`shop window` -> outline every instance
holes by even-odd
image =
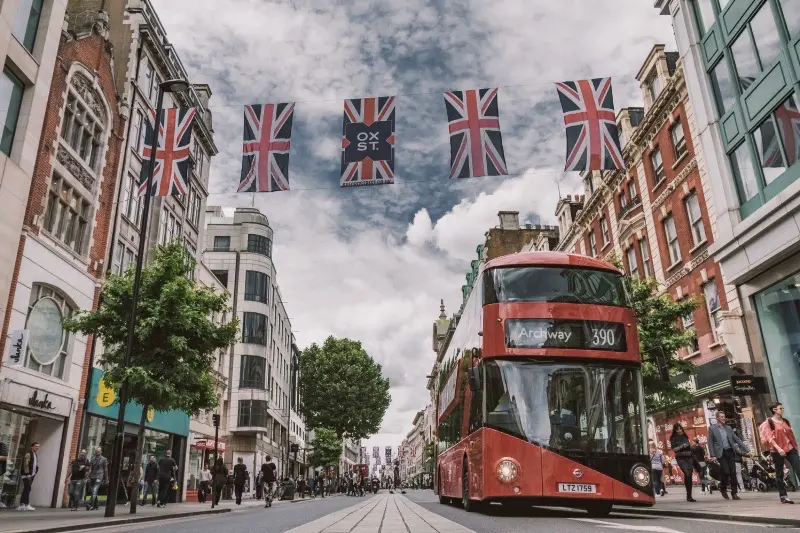
[[[15,7],[17,11],[13,22],[12,33],[23,46],[30,52],[32,52],[36,39],[43,6],[44,0],[20,0],[19,4]]]
[[[628,265],[628,272],[631,277],[638,277],[638,264],[634,246],[627,249],[626,253]]]
[[[2,137],[0,140],[0,151],[7,155],[10,155],[15,135],[24,89],[24,85],[20,79],[7,68],[5,68],[0,79],[0,122],[3,126]]]
[[[657,146],[653,150],[650,155],[650,160],[654,178],[654,188],[658,186],[661,182],[665,180],[666,176],[664,169],[662,157],[660,150]]]
[[[699,201],[696,193],[692,193],[685,200],[686,209],[691,228],[692,238],[694,246],[698,246],[706,241],[706,236]]]
[[[669,254],[670,266],[674,265],[680,261],[681,257],[677,233],[673,216],[668,216],[663,221],[663,226]]]
[[[777,0],[781,8],[782,14],[790,39],[794,39],[800,37],[800,0]]]
[[[720,323],[720,318],[721,306],[716,284],[714,280],[711,280],[703,285],[703,289],[714,342],[718,342],[718,330]]]
[[[26,323],[26,328],[29,332],[29,339],[26,354],[26,367],[35,371],[60,379],[64,379],[68,365],[69,350],[71,335],[62,328],[62,318],[70,316],[75,312],[75,307],[68,302],[63,294],[48,286],[34,283],[32,287]]]
[[[687,153],[687,149],[682,122],[679,120],[674,123],[670,129],[670,134],[673,146],[675,161],[679,160],[683,155]]]
[[[734,81],[728,63],[727,58],[723,57],[712,69],[709,74],[712,87],[720,117],[724,115],[733,105],[736,101],[738,95]]]
[[[650,257],[649,249],[648,244],[646,239],[641,239],[639,243],[643,264],[643,273],[645,277],[652,277],[653,273]]]

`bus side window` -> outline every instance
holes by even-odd
[[[472,391],[470,403],[469,424],[469,432],[470,434],[480,428],[483,424],[483,379],[479,380],[481,386],[478,390]],[[483,373],[483,366],[475,368],[477,372]]]

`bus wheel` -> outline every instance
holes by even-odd
[[[464,510],[469,513],[477,510],[478,505],[469,498],[469,476],[467,460],[465,456],[463,463],[462,474],[462,505]]]
[[[439,471],[438,482],[437,481],[438,491],[438,495],[439,503],[443,505],[450,503],[450,498],[447,497],[443,495],[442,490],[442,482],[441,471]]]
[[[608,502],[598,502],[596,503],[592,503],[587,506],[587,511],[590,517],[607,517],[610,513],[612,509],[612,503]]]

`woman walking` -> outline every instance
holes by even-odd
[[[224,465],[223,458],[218,457],[213,469],[213,482],[214,486],[213,488],[214,504],[216,507],[219,503],[222,492],[226,485],[228,477],[228,470]]]
[[[694,462],[694,458],[689,439],[680,423],[675,423],[670,438],[670,443],[676,459],[684,478],[684,482],[687,502],[695,502],[692,496],[692,488],[693,484],[692,475],[695,469]]]
[[[658,450],[655,443],[651,441],[649,444],[649,450],[653,475],[653,485],[654,495],[659,496],[663,496],[666,492],[662,484],[662,477],[665,464],[664,456],[662,452]]]

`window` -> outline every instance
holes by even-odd
[[[191,187],[189,191],[188,208],[187,220],[196,228],[198,227],[200,219],[201,203],[201,197],[196,188]]]
[[[118,241],[115,247],[112,268],[112,274],[121,275],[127,272],[129,268],[135,266],[137,254],[127,247],[120,241]]]
[[[238,414],[237,419],[239,427],[253,427],[268,428],[271,421],[268,412],[268,402],[264,400],[239,400],[238,405]]]
[[[797,119],[800,115],[793,95],[791,95],[753,132],[757,152],[766,184],[770,184],[781,175],[786,169],[797,162],[800,150],[798,146]]]
[[[182,234],[182,226],[175,215],[169,211],[165,209],[162,214],[160,227],[159,228],[159,234],[158,243],[161,245],[166,245],[180,238]]]
[[[680,251],[676,229],[673,217],[668,215],[663,221],[663,225],[668,248],[669,256],[671,265],[675,265],[681,258]]]
[[[720,316],[721,306],[716,284],[714,280],[710,280],[709,282],[703,285],[703,290],[704,294],[714,341],[718,342],[718,329],[720,322]]]
[[[596,238],[595,233],[592,229],[588,234],[589,240],[589,249],[591,253],[592,256],[596,256],[597,254]]]
[[[670,134],[672,141],[674,150],[675,160],[679,160],[687,151],[686,142],[682,122],[679,120],[674,123],[670,129]]]
[[[26,328],[29,332],[25,366],[30,369],[60,379],[66,378],[65,373],[68,366],[68,353],[71,337],[69,333],[63,330],[61,323],[62,318],[70,316],[74,313],[75,309],[60,292],[44,285],[35,283],[32,287],[26,323]]]
[[[149,97],[153,76],[154,74],[152,64],[147,57],[143,57],[140,66],[138,83],[140,88],[146,97]]]
[[[539,267],[528,267],[491,269],[483,274],[484,290],[484,305],[502,302],[564,302],[611,306],[629,306],[627,294],[622,276],[618,273],[609,271],[579,268]]]
[[[631,277],[638,276],[638,264],[634,246],[627,249],[626,253],[628,265],[628,272]]]
[[[104,143],[104,117],[100,117],[85,103],[83,99],[70,89],[67,99],[61,131],[61,136],[72,149],[87,165],[92,171],[97,172]],[[82,75],[76,74],[77,77]]]
[[[264,314],[249,312],[244,312],[242,324],[242,343],[259,344],[265,346],[267,345],[266,332],[266,326],[267,318]]]
[[[248,245],[247,252],[258,253],[271,258],[271,241],[268,237],[255,234],[248,234]]]
[[[715,21],[715,12],[713,4],[713,0],[694,0],[695,10],[698,26],[700,30],[700,34],[703,35],[711,28]]]
[[[743,203],[756,195],[759,190],[758,180],[747,142],[745,141],[739,145],[731,155],[731,162],[733,171],[739,186],[740,200]]]
[[[203,167],[205,154],[199,142],[197,142],[193,137],[193,156],[195,161],[195,165],[194,169],[196,174],[198,178],[202,178]]]
[[[215,236],[214,240],[213,251],[230,251],[230,236]]]
[[[16,130],[24,88],[22,81],[7,68],[5,68],[0,82],[0,120],[3,125],[2,137],[0,140],[0,151],[10,156]]]
[[[653,171],[654,179],[654,187],[661,183],[666,177],[663,165],[662,156],[658,147],[653,149],[650,155],[651,166]]]
[[[607,218],[604,216],[600,218],[600,224],[604,248],[610,241],[610,237],[608,223]]]
[[[656,71],[647,79],[646,83],[646,87],[650,100],[651,105],[656,101],[660,93],[661,89],[661,80]]]
[[[240,378],[239,388],[255,389],[266,390],[266,359],[262,357],[249,355],[241,355]]]
[[[144,122],[144,116],[140,109],[136,109],[135,116],[131,132],[131,146],[137,154],[141,154],[142,147],[146,130]]]
[[[638,190],[635,179],[631,179],[628,183],[629,193],[631,201],[632,200],[636,199],[638,196]]]
[[[143,206],[140,195],[138,193],[138,181],[135,175],[129,174],[125,183],[124,198],[121,200],[124,202],[123,213],[130,221],[137,225],[140,223]]]
[[[228,276],[229,274],[227,270],[212,270],[212,273],[225,288],[228,288]]]
[[[694,315],[692,311],[682,318],[683,329],[686,330],[694,329]],[[700,351],[699,343],[696,334],[692,338],[691,344],[687,348],[690,355],[696,353]]]
[[[710,79],[716,102],[718,111],[720,116],[724,115],[733,105],[737,98],[737,91],[726,59],[724,56],[713,68],[710,73]]]
[[[780,41],[771,9],[767,1],[731,45],[731,50],[741,91],[745,91],[759,74],[763,70],[776,60],[780,51]]]
[[[698,246],[702,243],[706,241],[706,237],[699,201],[696,193],[691,193],[685,200],[686,209],[692,232],[692,238],[694,246]]]
[[[248,301],[255,301],[268,304],[269,276],[266,274],[261,272],[246,270],[245,285],[245,294],[244,299]]]
[[[794,39],[800,36],[800,0],[778,0],[788,32],[790,39]]]
[[[627,204],[627,200],[624,188],[620,191],[619,195],[620,207],[624,209]]]
[[[12,33],[23,46],[32,53],[35,42],[43,5],[43,0],[20,0],[13,24]]]
[[[44,227],[53,237],[60,241],[79,255],[83,253],[88,231],[91,207],[89,202],[60,176],[54,174],[51,180],[48,196]]]
[[[682,318],[683,327],[685,330],[690,328],[694,326],[694,319],[693,312],[690,312]]]

